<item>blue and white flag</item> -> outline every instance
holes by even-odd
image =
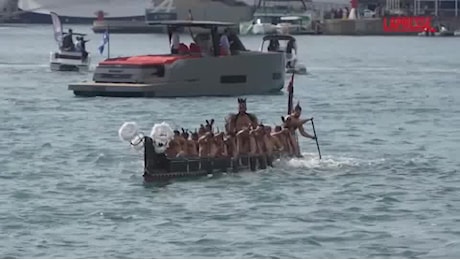
[[[107,29],[103,35],[102,43],[101,44],[98,49],[99,49],[100,54],[102,54],[104,50],[105,45],[109,43],[109,33]]]

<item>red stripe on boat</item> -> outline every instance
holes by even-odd
[[[197,58],[197,56],[190,56],[186,55],[182,56],[168,56],[148,55],[143,56],[121,57],[116,58],[108,59],[99,63],[101,65],[138,65],[143,66],[150,65],[171,64],[178,60],[194,58]]]

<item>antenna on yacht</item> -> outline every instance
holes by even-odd
[[[107,35],[107,59],[110,59],[110,27],[108,23],[107,24],[107,33],[106,31]]]

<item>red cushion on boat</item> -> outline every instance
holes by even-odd
[[[141,65],[139,66],[145,65],[170,64],[178,60],[184,59],[193,58],[192,56],[181,56],[173,55],[175,56],[163,55],[145,55],[141,56],[123,57],[108,59],[99,63],[101,65]]]
[[[189,48],[191,53],[201,53],[201,49],[200,48],[197,44],[192,42],[191,44],[190,42],[190,46]]]
[[[220,48],[220,56],[227,56],[231,55],[228,50],[228,49],[221,47]]]
[[[185,54],[189,53],[189,49],[188,46],[183,43],[180,43],[178,50],[179,53],[181,54]]]

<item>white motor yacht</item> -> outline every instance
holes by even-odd
[[[285,55],[278,52],[263,52],[247,50],[236,34],[232,32],[228,33],[231,54],[223,56],[219,46],[221,32],[235,25],[231,23],[204,21],[188,21],[175,20],[173,21],[159,21],[149,24],[166,26],[169,34],[173,29],[192,28],[201,32],[192,37],[195,42],[189,44],[181,43],[178,54],[149,54],[137,56],[121,57],[106,59],[98,64],[91,82],[74,83],[69,85],[69,89],[79,96],[110,96],[133,97],[181,97],[204,96],[230,96],[279,93],[283,87],[285,76]],[[164,44],[168,44],[167,37]]]

